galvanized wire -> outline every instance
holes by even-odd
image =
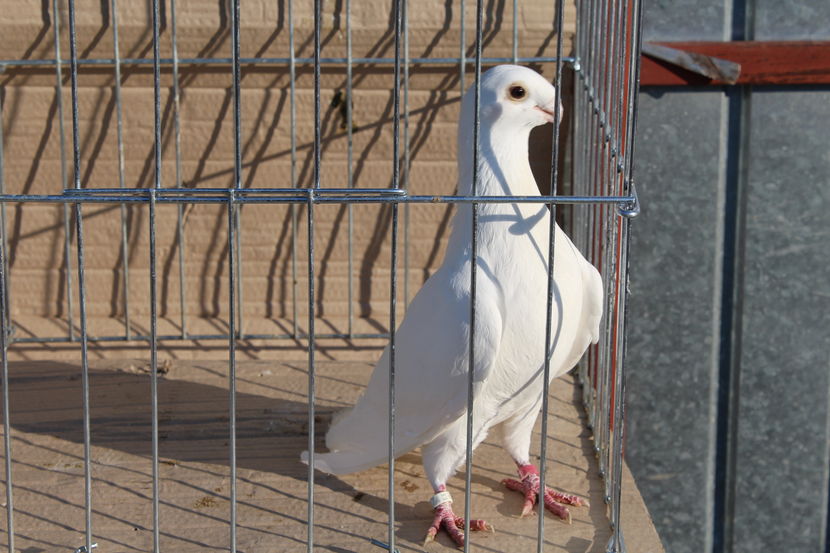
[[[552,353],[550,349],[553,332],[553,308],[555,289],[554,272],[556,224],[556,204],[549,203],[548,263],[545,334],[543,349],[543,374],[539,477],[540,487],[539,494],[544,498],[547,467],[548,418],[549,412],[550,361]],[[564,12],[564,0],[557,0],[555,20],[559,29],[556,46],[558,60],[556,65],[554,81],[555,89],[555,107],[552,137],[550,195],[556,197],[559,172],[559,144],[561,111],[559,108],[561,100],[562,69],[561,54],[563,48],[562,23]],[[537,553],[542,553],[544,541],[544,500],[538,501],[539,511],[537,531]]]
[[[232,71],[234,150],[234,176],[233,189],[241,189],[242,179],[241,89],[240,47],[240,0],[233,0],[231,5]],[[237,257],[235,266],[236,272],[235,276],[237,288],[237,327],[239,333],[243,332],[244,310],[242,255],[242,236],[239,213],[237,213],[234,220],[236,226],[235,231]],[[239,212],[243,207],[239,205],[234,208]]]
[[[111,0],[111,12],[113,36],[114,76],[114,90],[116,109],[117,146],[119,187],[126,188],[125,177],[124,143],[123,132],[123,107],[121,83],[122,78],[121,72],[119,41],[118,5],[117,0]],[[129,258],[127,224],[127,206],[122,203],[119,207],[121,238],[122,278],[124,309],[124,325],[125,337],[128,341],[131,337],[129,285]]]
[[[395,526],[395,493],[394,482],[395,460],[395,378],[396,374],[397,282],[398,248],[398,217],[399,205],[394,202],[391,206],[392,213],[391,228],[390,293],[389,354],[388,417],[388,543],[390,553],[396,551]],[[400,173],[400,117],[401,41],[403,18],[402,0],[395,0],[393,10],[395,38],[394,43],[395,60],[393,76],[394,80],[392,89],[393,99],[393,137],[392,178],[391,189],[401,190]]]
[[[237,289],[235,279],[236,249],[235,232],[238,227],[237,223],[238,211],[235,202],[235,189],[231,188],[227,191],[228,257],[229,292],[228,307],[229,311],[228,320],[229,329],[228,336],[229,351],[228,382],[229,450],[230,490],[229,535],[231,553],[236,553],[237,547],[237,487],[236,422],[236,345],[237,335],[235,326],[236,322],[236,315],[235,310],[237,305],[235,295]]]
[[[158,369],[157,304],[156,243],[156,191],[161,188],[162,173],[162,143],[160,85],[160,35],[159,4],[158,0],[153,0],[152,8],[153,36],[153,53],[154,59],[153,72],[154,116],[154,189],[149,190],[150,276],[151,327],[151,407],[152,429],[152,477],[153,549],[154,553],[159,553],[160,549],[159,478],[158,427]]]
[[[471,517],[472,459],[474,435],[474,423],[473,419],[474,403],[475,332],[476,318],[476,296],[478,264],[478,202],[473,202],[470,207],[471,213],[470,278],[469,356],[467,390],[465,487],[464,526],[464,552],[468,553],[471,541],[470,531]],[[471,196],[477,197],[480,176],[479,171],[480,143],[481,63],[483,43],[483,0],[476,0],[476,33],[475,50],[474,97],[473,109],[474,121],[472,139],[472,169]]]
[[[58,123],[61,173],[61,189],[66,189],[68,183],[66,153],[66,138],[64,118],[62,87],[63,86],[60,35],[60,20],[58,8],[58,0],[53,0],[52,4],[53,12],[53,39],[55,55],[55,68],[56,84],[55,88]],[[67,301],[67,323],[70,342],[75,340],[74,317],[73,283],[71,261],[71,219],[70,208],[68,204],[63,207],[65,273]],[[0,209],[0,223],[5,230],[5,204]],[[2,156],[2,144],[0,144],[0,156]],[[8,265],[3,267],[8,273]],[[4,186],[0,191],[5,192]]]
[[[84,454],[84,494],[85,516],[85,536],[87,552],[92,550],[92,509],[91,442],[88,349],[87,326],[84,245],[82,207],[81,203],[75,203],[75,212],[77,255],[78,285],[80,313],[82,379],[82,420],[84,440],[83,450]],[[75,23],[75,0],[69,0],[70,62],[70,68],[72,103],[73,167],[74,189],[81,189],[80,158],[80,140],[78,102],[78,70],[77,45]]]
[[[414,65],[450,65],[475,64],[475,57],[466,57],[463,53],[456,57],[414,57],[409,61]],[[179,65],[191,65],[203,67],[210,66],[222,67],[232,63],[232,57],[201,57],[199,58],[179,58]],[[0,65],[11,67],[35,67],[52,66],[59,62],[55,59],[0,59]],[[285,66],[291,62],[291,57],[240,57],[240,63],[246,65],[262,65]],[[359,65],[394,65],[396,59],[383,57],[352,57],[352,63]],[[556,63],[555,56],[520,56],[514,62],[522,64]],[[78,60],[79,66],[101,67],[114,64],[115,60],[108,58],[84,58]],[[346,57],[319,57],[319,65],[334,66],[345,66],[348,60]],[[486,65],[513,63],[514,57],[496,57],[490,56],[481,58],[482,63]],[[152,65],[152,58],[121,58],[122,65]],[[315,57],[295,57],[294,62],[299,65],[315,65]],[[173,58],[161,58],[162,65],[172,65]],[[567,56],[562,58],[566,63],[575,61],[574,57]],[[64,64],[67,60],[61,60]]]
[[[180,115],[181,109],[177,33],[177,17],[176,0],[170,0],[171,26],[171,44],[173,60],[172,67],[173,89],[173,103],[175,147],[176,188],[182,188],[181,144],[181,119]],[[184,206],[178,204],[177,209],[176,234],[176,245],[178,252],[179,289],[179,300],[181,335],[183,339],[187,339],[187,318],[186,303],[187,299],[185,281],[185,258],[184,254],[185,246]]]
[[[314,250],[314,204],[315,190],[321,188],[321,101],[320,94],[321,66],[320,62],[321,52],[321,29],[322,23],[321,0],[314,0],[314,148],[313,189],[308,193],[307,200],[308,279],[308,431],[308,480],[307,503],[307,551],[312,553],[314,546],[314,471],[316,378],[315,350],[316,346],[315,335],[315,294],[314,279],[315,275]]]
[[[346,93],[345,97],[347,138],[347,188],[354,188],[353,158],[354,154],[353,133],[353,78],[352,45],[351,0],[346,0],[346,46],[347,52],[346,75]],[[347,334],[352,337],[354,330],[353,295],[354,287],[353,282],[354,268],[353,235],[354,225],[352,204],[346,205],[347,213]]]
[[[150,380],[151,396],[151,443],[152,469],[152,491],[153,549],[154,553],[158,553],[160,549],[160,523],[159,500],[160,495],[159,482],[159,429],[158,406],[158,314],[156,254],[156,213],[155,190],[151,190],[149,208],[149,265],[150,287],[150,330],[151,334],[150,347],[150,366],[151,376]]]
[[[8,273],[5,269],[6,255],[4,240],[0,244],[0,360],[2,367],[3,432],[4,450],[6,509],[7,541],[9,553],[15,553],[14,496],[13,489],[11,416],[10,411],[10,389],[8,355],[8,338],[11,333],[11,329],[7,315],[8,307],[7,285],[6,281]],[[5,238],[6,228],[4,224],[0,230]],[[0,145],[2,143],[2,124],[0,124]],[[2,179],[2,164],[0,164],[0,179]],[[2,109],[0,109],[0,123],[2,122]]]

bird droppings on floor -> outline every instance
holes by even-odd
[[[237,362],[237,534],[239,552],[305,551],[307,535],[307,467],[299,462],[299,453],[307,447],[307,375],[303,362],[269,362],[266,375],[262,361]],[[160,541],[162,549],[182,553],[227,550],[229,544],[230,474],[227,362],[213,361],[172,361],[165,376],[158,379],[159,432],[167,437],[159,442]],[[11,418],[16,548],[69,549],[83,537],[85,524],[81,380],[67,380],[67,375],[81,373],[77,364],[42,361],[10,363]],[[123,370],[139,361],[109,359],[90,363],[91,464],[93,537],[102,551],[148,551],[152,549],[152,493],[150,373]],[[610,531],[592,443],[572,376],[553,381],[548,448],[548,485],[589,499],[591,507],[572,508],[573,523],[568,526],[547,513],[545,520],[545,551],[604,552]],[[369,539],[387,541],[388,480],[386,465],[354,475],[339,477],[315,473],[314,541],[323,550],[375,553],[380,550]],[[473,454],[472,498],[475,514],[496,526],[496,534],[476,533],[471,537],[471,551],[508,552],[536,550],[537,515],[519,519],[523,498],[503,487],[501,479],[515,477],[515,467],[494,433]],[[397,459],[395,477],[396,548],[402,551],[456,551],[447,535],[424,548],[422,539],[431,521],[430,492],[417,450]],[[324,451],[323,437],[332,414],[355,400],[372,371],[371,351],[365,361],[317,362],[317,450]],[[659,553],[663,551],[640,497],[626,470],[623,498],[625,539],[630,552]],[[448,482],[459,512],[464,508],[463,472]],[[538,424],[533,451],[538,453]]]

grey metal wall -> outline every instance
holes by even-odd
[[[830,389],[830,146],[830,87],[724,87],[720,88],[645,88],[640,98],[635,176],[644,210],[632,228],[627,457],[665,546],[670,552],[827,552]],[[645,40],[830,40],[830,3],[825,0],[783,1],[764,0],[645,0]]]

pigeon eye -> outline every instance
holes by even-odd
[[[509,88],[509,94],[512,99],[516,100],[520,100],[524,99],[527,95],[527,91],[523,86],[519,85],[514,85]]]

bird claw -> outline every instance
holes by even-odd
[[[518,468],[522,480],[508,479],[501,481],[507,488],[524,494],[525,500],[521,514],[519,518],[527,517],[533,513],[533,507],[537,501],[542,487],[537,468],[532,465],[525,465]],[[576,496],[559,492],[545,486],[543,495],[544,505],[546,509],[569,525],[571,521],[571,515],[569,509],[563,505],[580,506],[589,506],[587,501]]]
[[[432,525],[428,530],[423,545],[423,547],[435,540],[438,532],[443,528],[449,535],[459,549],[464,549],[465,535],[463,531],[465,524],[464,519],[455,515],[451,507],[451,503],[447,502],[439,505],[434,508],[434,517]],[[483,520],[475,519],[470,521],[470,531],[484,531],[493,534],[495,533],[495,527]]]

